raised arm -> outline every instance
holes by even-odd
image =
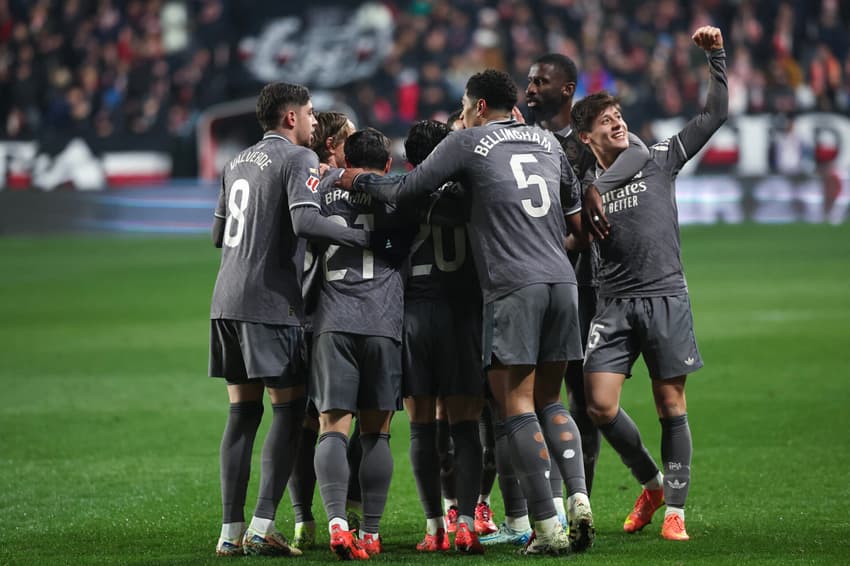
[[[702,26],[693,35],[694,42],[706,52],[708,57],[710,75],[706,103],[701,113],[687,123],[684,128],[670,141],[670,149],[681,154],[678,160],[676,171],[702,148],[728,118],[728,88],[726,72],[726,54],[723,48],[723,38],[719,29],[711,26]]]

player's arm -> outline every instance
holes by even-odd
[[[379,201],[398,205],[426,195],[452,178],[457,174],[467,153],[462,146],[461,136],[451,135],[442,141],[422,163],[406,174],[381,176],[374,174],[365,174],[356,169],[346,169],[336,184],[343,189],[363,191]]]
[[[370,242],[369,233],[361,229],[351,228],[336,223],[323,216],[318,206],[303,205],[292,208],[290,212],[294,234],[321,245],[337,244],[352,247],[369,247]]]
[[[702,26],[692,35],[693,41],[707,53],[710,75],[706,103],[701,113],[687,123],[683,129],[670,140],[669,149],[673,170],[677,172],[679,168],[699,151],[728,118],[728,85],[726,71],[726,54],[723,48],[723,38],[719,29],[711,26]]]
[[[222,248],[224,232],[226,224],[226,209],[225,205],[226,201],[224,179],[222,175],[222,181],[217,205],[214,214],[214,218],[212,228],[212,239],[213,243],[216,248]]]
[[[568,228],[568,234],[564,241],[564,248],[568,251],[576,251],[584,249],[588,246],[589,241],[582,224],[582,216],[580,212],[575,213],[567,216],[565,216]]]
[[[295,235],[308,239],[321,245],[337,244],[352,247],[369,247],[369,233],[361,229],[350,228],[333,222],[321,214],[319,195],[317,188],[320,182],[318,156],[308,149],[302,148],[291,156],[284,175],[287,184],[286,188],[292,225]]]
[[[430,196],[429,200],[422,219],[422,223],[441,226],[459,226],[467,223],[469,219],[469,208],[467,204],[465,191],[459,183],[452,182],[445,185]]]
[[[610,190],[620,187],[635,176],[645,165],[650,158],[649,150],[642,140],[636,134],[629,132],[629,147],[619,154],[613,163],[593,184],[599,193],[603,194]]]
[[[589,242],[588,237],[582,226],[581,213],[581,185],[563,151],[561,149],[560,153],[561,171],[561,183],[560,187],[561,203],[568,230],[568,235],[564,243],[565,248],[571,251],[585,248]]]

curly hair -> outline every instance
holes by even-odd
[[[264,132],[277,129],[279,127],[282,115],[282,111],[291,106],[303,106],[309,103],[310,97],[310,92],[305,86],[279,82],[267,84],[261,91],[258,97],[256,107],[256,114],[258,121]]]
[[[415,167],[421,163],[433,150],[451,131],[449,126],[442,122],[434,120],[423,120],[413,124],[410,128],[406,139],[404,143],[406,157],[409,163]]]
[[[320,162],[327,163],[332,152],[326,145],[326,139],[331,138],[333,147],[346,140],[349,134],[348,129],[349,118],[345,114],[338,112],[319,112],[315,114],[317,124],[314,130],[310,147],[319,157]]]
[[[574,105],[571,112],[572,124],[577,132],[591,132],[593,123],[598,116],[608,108],[612,106],[620,107],[620,99],[612,95],[606,91],[602,91],[588,95]]]
[[[490,108],[511,111],[516,104],[518,97],[517,87],[510,75],[504,72],[493,69],[489,69],[471,76],[466,85],[466,91],[468,98],[477,100],[484,99]]]

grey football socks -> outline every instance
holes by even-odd
[[[598,427],[602,434],[620,456],[623,462],[630,470],[639,483],[644,484],[656,476],[659,472],[658,468],[642,442],[638,428],[622,407],[611,421]]]
[[[265,439],[262,454],[262,470],[257,505],[253,517],[273,519],[292,470],[306,405],[306,399],[302,398],[280,404],[272,404],[273,416],[271,424]]]
[[[679,416],[660,419],[662,429],[661,444],[661,455],[664,468],[664,493],[666,505],[673,507],[684,508],[690,485],[690,470],[692,451],[692,443],[687,414]]]
[[[450,430],[455,449],[455,472],[459,514],[468,517],[473,517],[478,498],[481,483],[482,465],[482,453],[477,420],[472,420],[450,424]]]
[[[445,419],[436,419],[437,440],[436,440],[440,466],[440,475],[442,495],[444,499],[456,499],[455,471],[454,464],[454,449],[449,430],[449,424]]]
[[[385,507],[393,471],[393,460],[389,443],[390,435],[386,433],[373,433],[367,434],[361,433],[360,438],[362,446],[362,457],[359,474],[359,481],[362,489],[363,519],[361,530],[366,533],[378,533],[379,523]]]
[[[505,516],[516,518],[526,516],[528,512],[525,497],[519,484],[511,458],[511,452],[508,437],[503,422],[497,420],[494,424],[495,442],[495,460],[500,490],[502,495],[505,511]]]
[[[526,413],[505,418],[505,422],[513,463],[533,521],[542,521],[557,516],[547,475],[550,467],[549,453],[537,418],[534,413]]]
[[[495,443],[493,419],[492,412],[489,405],[485,403],[479,422],[479,436],[482,449],[482,464],[481,485],[479,491],[480,495],[490,495],[496,476],[495,451]]]
[[[312,513],[312,504],[316,481],[314,458],[318,432],[306,427],[301,427],[295,461],[288,485],[290,499],[293,507],[295,523],[301,523],[315,520]]]
[[[543,408],[538,414],[543,431],[554,462],[560,471],[567,489],[568,496],[578,493],[587,494],[584,471],[584,463],[580,435],[577,425],[560,401]]]
[[[347,498],[348,501],[362,502],[361,485],[359,479],[359,470],[362,459],[362,449],[360,433],[359,420],[356,420],[349,440],[348,449],[348,462],[350,471]]]
[[[571,361],[568,366],[565,379],[567,387],[570,415],[577,425],[581,438],[582,453],[584,464],[585,482],[588,495],[592,490],[592,485],[601,444],[601,435],[596,425],[587,413],[587,406],[583,380],[583,366],[581,362]]]
[[[255,437],[262,418],[263,406],[262,401],[251,401],[249,402],[231,403],[228,418],[222,438],[220,450],[220,474],[223,516],[223,523],[244,522],[244,509],[247,487],[250,475],[251,456]]]
[[[349,479],[349,467],[347,457],[348,437],[344,434],[336,432],[327,432],[320,435],[315,451],[314,462],[316,477],[328,520],[336,518],[346,519],[346,501]]]
[[[410,441],[409,452],[412,470],[416,483],[424,513],[426,518],[433,518],[442,516],[440,477],[440,468],[436,445],[436,423],[410,423]]]
[[[550,448],[550,463],[549,478],[550,488],[553,498],[563,498],[563,478],[559,469],[559,467],[554,461],[554,456],[551,447],[547,444],[547,448]],[[544,435],[545,437],[545,430]]]

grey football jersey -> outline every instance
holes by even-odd
[[[221,262],[212,297],[210,317],[271,324],[301,325],[303,315],[301,281],[304,259],[305,241],[294,234],[289,210],[301,206],[319,206],[317,189],[319,183],[318,158],[311,150],[294,144],[278,134],[267,134],[261,141],[241,152],[224,166],[221,189],[215,215],[225,220]]]
[[[578,213],[580,209],[580,186],[560,146],[550,132],[510,120],[504,120],[452,133],[438,145],[426,160],[406,175],[386,177],[363,175],[356,179],[355,188],[363,190],[385,202],[404,202],[426,194],[450,179],[460,181],[470,194],[469,238],[485,302],[490,302],[523,287],[538,283],[576,283],[575,276],[563,246],[566,230],[564,215]]]
[[[319,288],[316,310],[311,318],[315,335],[325,332],[342,332],[361,335],[387,337],[401,342],[402,330],[404,286],[403,274],[380,256],[367,249],[332,245],[322,250],[318,257],[317,276]],[[323,214],[338,223],[371,231],[375,230],[388,231],[403,225],[408,220],[389,206],[377,201],[367,194],[346,191],[334,187],[333,183],[338,177],[339,170],[330,170],[324,177],[319,189]]]
[[[650,147],[650,161],[626,184],[603,194],[602,199],[608,219],[612,227],[608,238],[599,242],[601,261],[599,272],[600,296],[624,298],[679,295],[687,292],[681,257],[680,235],[675,194],[675,179],[682,166],[700,150],[726,119],[728,108],[728,94],[725,70],[725,52],[717,49],[709,57],[711,75],[705,109],[676,135]],[[597,178],[602,172],[598,168],[588,173]]]

